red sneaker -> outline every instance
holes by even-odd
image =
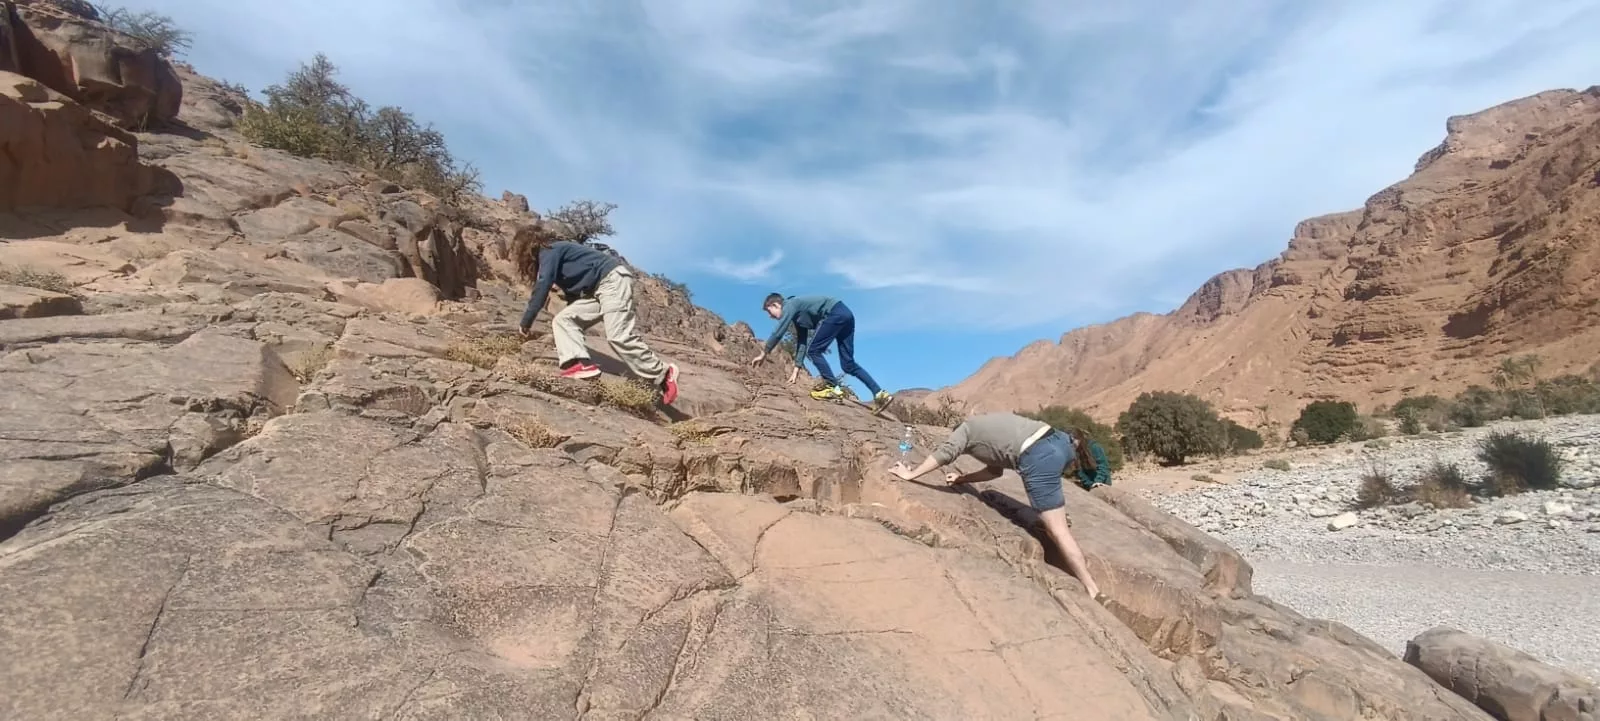
[[[678,387],[677,380],[679,373],[678,367],[674,364],[667,365],[667,372],[662,383],[663,391],[662,403],[666,405],[672,404],[675,400],[678,394]]]
[[[580,361],[560,371],[560,376],[564,378],[575,379],[582,379],[594,377],[601,374],[600,369],[595,365]]]

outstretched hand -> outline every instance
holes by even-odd
[[[759,354],[748,363],[752,366],[760,365],[764,361],[766,357],[766,353],[764,352]]]
[[[907,467],[904,462],[898,462],[891,466],[888,470],[890,474],[904,481],[911,481],[915,477],[911,475],[910,468]]]
[[[799,371],[799,367],[796,367],[791,370],[788,380],[789,384],[793,384],[797,382]]]

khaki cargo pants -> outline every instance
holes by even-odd
[[[657,385],[663,381],[668,367],[644,342],[635,329],[636,319],[633,298],[633,273],[620,264],[601,279],[592,296],[576,300],[555,315],[552,322],[553,333],[559,363],[563,365],[574,359],[590,359],[584,333],[597,322],[603,321],[606,337],[615,353],[638,377]]]

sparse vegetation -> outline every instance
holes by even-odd
[[[1291,432],[1313,444],[1329,444],[1360,433],[1360,419],[1354,405],[1345,401],[1318,400],[1310,403],[1303,408],[1300,415],[1291,427]]]
[[[1125,452],[1114,428],[1095,420],[1082,410],[1063,406],[1047,406],[1031,412],[1023,411],[1018,413],[1023,416],[1044,422],[1057,429],[1064,431],[1080,429],[1103,448],[1112,471],[1121,470],[1125,461]]]
[[[291,373],[302,383],[310,382],[331,360],[333,356],[331,346],[319,344],[310,349],[299,354],[289,366]]]
[[[510,423],[504,429],[510,436],[519,442],[531,448],[554,448],[565,442],[571,436],[558,433],[542,422],[533,418],[523,418]]]
[[[75,287],[65,276],[53,271],[42,271],[24,266],[0,266],[0,285],[12,285],[65,294],[72,294]]]
[[[1410,489],[1413,500],[1437,508],[1463,508],[1471,505],[1470,485],[1457,465],[1436,461],[1425,470],[1415,485]]]
[[[419,124],[410,113],[392,105],[374,110],[336,79],[337,68],[320,52],[311,61],[290,74],[283,84],[265,88],[266,103],[249,102],[238,130],[253,143],[306,157],[316,157],[359,165],[397,183],[421,188],[450,202],[465,194],[481,190],[477,170],[469,164],[459,165],[447,147],[443,134],[430,126]]]
[[[937,401],[937,405],[931,408],[921,403],[898,403],[895,410],[901,419],[910,424],[936,426],[948,428],[954,428],[964,421],[966,416],[965,404],[941,395]]]
[[[132,12],[125,8],[102,5],[92,5],[102,22],[109,27],[132,38],[139,47],[155,51],[163,57],[170,59],[182,55],[191,45],[192,35],[179,27],[171,17],[152,11]]]
[[[687,301],[692,302],[693,295],[692,292],[686,284],[674,280],[663,274],[657,273],[649,275],[664,286],[669,292],[679,294]]]
[[[632,379],[622,379],[602,378],[599,383],[599,395],[601,403],[642,417],[649,418],[654,416],[659,395],[659,391],[640,381]]]
[[[1227,450],[1234,453],[1260,449],[1265,446],[1265,442],[1261,434],[1255,430],[1246,427],[1230,419],[1222,419],[1223,429]]]
[[[1398,422],[1399,431],[1406,435],[1415,435],[1425,430],[1438,432],[1444,429],[1449,419],[1449,403],[1439,396],[1430,394],[1416,397],[1406,397],[1396,403],[1391,412],[1393,416]]]
[[[1266,461],[1262,464],[1264,468],[1284,472],[1291,470],[1292,466],[1288,460],[1279,458],[1275,458]]]
[[[523,339],[518,335],[502,334],[500,335],[488,335],[452,344],[445,350],[444,357],[449,360],[468,363],[483,369],[493,369],[501,358],[520,354]]]
[[[1214,483],[1218,482],[1211,476],[1206,474],[1196,474],[1191,476],[1192,481],[1203,483]]]
[[[709,443],[717,433],[716,429],[708,427],[696,421],[691,420],[670,424],[667,429],[678,439],[683,442],[701,444]]]
[[[609,214],[617,208],[617,204],[590,200],[578,200],[544,213],[545,229],[555,239],[583,243],[587,243],[597,238],[613,235],[615,231],[609,219]]]
[[[805,418],[808,428],[815,430],[825,430],[830,429],[832,425],[828,418],[820,413],[811,411],[806,413]]]
[[[1387,439],[1377,438],[1372,440],[1367,441],[1364,445],[1366,448],[1374,450],[1385,450],[1391,447],[1391,444]]]
[[[1221,453],[1224,447],[1226,431],[1216,413],[1208,403],[1192,395],[1163,391],[1142,393],[1117,421],[1117,430],[1121,433],[1125,450],[1130,453],[1151,455],[1170,465],[1178,465],[1192,455]]]
[[[1386,470],[1376,467],[1372,467],[1360,477],[1360,483],[1356,495],[1356,504],[1362,508],[1372,508],[1384,505],[1389,505],[1404,497],[1393,481],[1391,474]]]
[[[1494,431],[1479,441],[1478,458],[1488,466],[1488,474],[1485,480],[1484,492],[1495,495],[1510,495],[1533,489],[1547,490],[1559,487],[1563,464],[1563,459],[1553,444],[1544,438],[1512,432]]]

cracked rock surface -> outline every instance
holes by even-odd
[[[1250,567],[1228,546],[1117,488],[1067,489],[1072,525],[1111,602],[1096,605],[1045,550],[1015,475],[965,491],[887,481],[901,427],[854,407],[811,402],[777,367],[745,368],[758,343],[748,326],[730,326],[649,277],[638,280],[639,322],[652,346],[683,369],[681,397],[673,409],[631,404],[597,326],[590,344],[607,376],[595,384],[554,379],[546,324],[528,342],[499,342],[520,313],[527,289],[507,283],[503,243],[526,211],[478,198],[458,209],[346,168],[241,146],[208,79],[184,73],[187,132],[139,135],[142,156],[182,178],[183,194],[157,201],[158,227],[44,212],[0,218],[32,245],[0,251],[68,277],[80,302],[53,315],[0,320],[0,681],[0,718],[36,721],[256,719],[923,719],[1440,721],[1489,717],[1390,652],[1340,625],[1305,618],[1252,592]],[[392,278],[423,279],[438,293],[385,295]],[[920,450],[942,439],[945,429],[917,427]]]

